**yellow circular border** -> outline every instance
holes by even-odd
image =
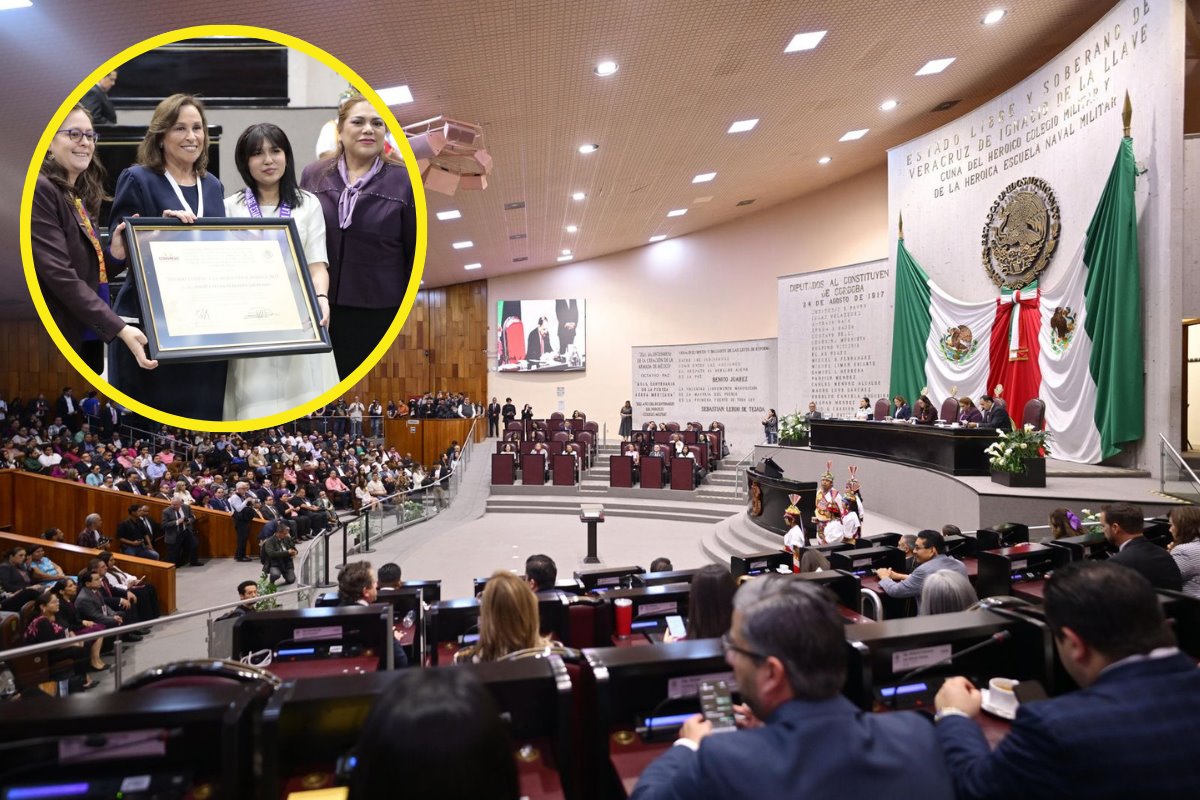
[[[373,89],[360,76],[331,54],[301,39],[266,28],[240,25],[201,25],[169,31],[131,46],[102,64],[72,91],[52,118],[36,147],[27,172],[20,208],[20,249],[26,280],[36,309],[47,331],[58,348],[76,370],[110,398],[148,418],[173,427],[210,432],[239,432],[280,426],[329,404],[363,379],[391,346],[412,309],[419,289],[426,256],[428,229],[425,196],[414,154],[396,118]],[[89,368],[66,340],[50,315],[35,272],[32,253],[30,220],[35,186],[44,154],[60,124],[88,90],[108,73],[147,51],[185,39],[212,36],[237,36],[263,39],[297,50],[325,65],[362,91],[384,118],[402,152],[412,186],[417,220],[416,248],[412,275],[400,310],[378,345],[357,369],[333,388],[310,401],[278,414],[245,420],[216,421],[192,419],[159,411],[121,392]]]

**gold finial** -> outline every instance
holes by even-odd
[[[899,232],[898,237],[901,242],[904,238],[903,226],[903,222],[902,211],[899,215]]]
[[[1127,138],[1131,136],[1131,130],[1132,108],[1130,97],[1128,91],[1125,92],[1125,100],[1122,115],[1124,130],[1123,136]]]

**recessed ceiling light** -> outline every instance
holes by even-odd
[[[753,119],[749,119],[736,121],[728,129],[727,133],[737,133],[750,131],[758,124],[759,120],[757,117]]]
[[[840,137],[839,141],[851,141],[861,139],[870,129],[860,129],[849,131]]]
[[[581,145],[578,149],[579,153],[584,154],[589,154],[594,152],[599,149],[599,145],[594,143],[590,144]]]
[[[818,159],[818,164],[823,165],[830,163],[833,160],[828,156],[824,156]]]
[[[482,268],[482,263],[473,263],[464,265],[464,269],[469,271],[473,270],[477,270]]]
[[[525,208],[525,201],[512,201],[514,202],[505,203],[503,207],[505,211],[512,210],[517,210]]]
[[[890,99],[883,102],[880,106],[880,110],[885,112],[893,110],[899,105],[898,101],[894,99]]]
[[[586,194],[583,192],[576,192],[571,195],[573,200],[577,201],[581,201],[586,198]]]
[[[565,249],[561,250],[561,255],[565,256],[569,256],[572,255],[572,251],[569,249]]]
[[[799,33],[793,36],[793,37],[785,49],[784,53],[789,53],[814,49],[828,32],[823,30],[813,32]]]
[[[413,102],[413,96],[408,85],[400,85],[376,90],[377,93],[386,105],[391,106],[405,104]]]
[[[914,74],[917,76],[929,75],[939,73],[943,71],[955,61],[955,58],[944,58],[929,61]]]
[[[616,73],[620,67],[615,61],[607,60],[598,63],[594,69],[595,74],[602,77],[606,77]]]
[[[573,255],[565,255],[557,258],[557,262],[565,262],[573,260]]]
[[[1003,9],[995,9],[991,11],[983,18],[982,23],[986,25],[993,25],[999,22],[1006,15],[1006,11]]]
[[[692,184],[709,182],[713,180],[717,173],[713,172],[698,174],[692,180]]]
[[[517,257],[512,259],[513,263],[518,263],[523,262],[528,260],[528,256]]]
[[[666,239],[668,236],[661,234],[659,235],[655,235],[649,238],[649,242],[653,243],[661,241]]]
[[[693,204],[700,204],[710,202],[713,198],[713,196],[701,196],[703,197],[698,197],[693,200]]]
[[[569,225],[564,229],[569,233],[575,233],[578,231],[578,227],[575,225]]]
[[[436,213],[437,219],[440,221],[447,221],[461,218],[461,213],[457,210],[440,211]]]
[[[684,215],[687,213],[687,209],[676,209],[668,212],[667,217],[679,217]]]
[[[468,240],[469,241],[464,241],[456,242],[452,244],[453,249],[459,250],[473,247],[473,242]]]
[[[25,8],[33,6],[31,0],[0,0],[0,10],[11,10],[21,8]]]

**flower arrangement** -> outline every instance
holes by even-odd
[[[264,573],[259,576],[257,583],[259,601],[255,606],[255,610],[261,611],[283,608],[277,599],[269,596],[274,595],[277,591],[276,585],[270,581],[267,574]]]
[[[1100,512],[1081,507],[1080,511],[1083,517],[1080,521],[1081,532],[1086,533],[1101,532],[1102,528],[1100,517]]]
[[[800,412],[796,412],[789,415],[785,415],[780,421],[779,436],[782,441],[800,441],[807,438],[809,434],[809,425]]]
[[[1018,428],[1011,431],[999,431],[998,440],[986,448],[990,461],[991,468],[996,471],[1015,473],[1025,472],[1024,460],[1031,458],[1043,458],[1050,454],[1049,443],[1052,434],[1048,430],[1035,429],[1033,425],[1027,424],[1022,428]]]

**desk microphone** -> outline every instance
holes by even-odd
[[[936,667],[951,663],[961,657],[996,644],[1005,642],[1012,638],[1011,632],[1007,630],[1000,630],[984,640],[960,651],[949,655],[937,661],[919,667],[901,676],[896,684],[897,688],[906,684],[913,678],[926,672]],[[894,711],[899,693],[897,689],[888,700],[887,705]]]

